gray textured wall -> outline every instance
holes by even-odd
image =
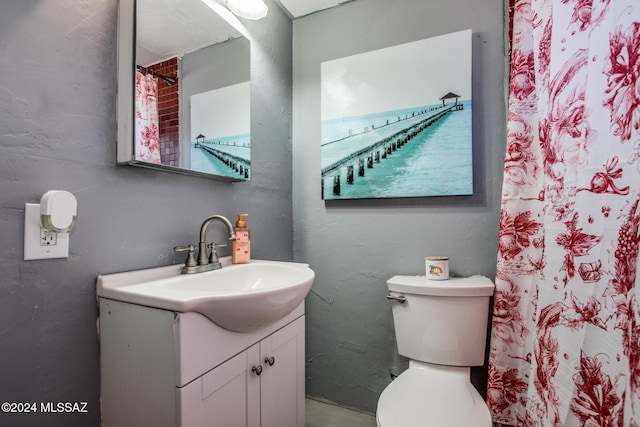
[[[183,255],[174,255],[172,246],[196,242],[199,225],[209,214],[222,214],[232,218],[240,211],[249,213],[254,258],[292,260],[291,141],[291,21],[269,0],[270,12],[266,19],[247,25],[252,37],[252,96],[257,102],[251,107],[254,147],[253,181],[235,184],[128,167],[116,167],[116,0],[64,1],[22,0],[0,4],[0,253],[0,402],[88,402],[89,414],[13,415],[0,414],[0,425],[41,426],[97,426],[99,422],[99,352],[96,322],[95,278],[100,274],[183,262]],[[78,200],[78,224],[71,234],[69,259],[23,261],[24,203],[37,201],[49,189],[71,190]]]
[[[452,273],[459,275],[482,274],[494,278],[496,261],[500,198],[505,142],[503,3],[499,0],[361,0],[294,21],[293,86],[293,167],[294,253],[297,260],[309,262],[316,272],[316,279],[307,303],[307,394],[374,412],[379,394],[389,382],[389,369],[396,374],[406,368],[406,361],[397,356],[390,306],[386,299],[386,280],[396,274],[425,274],[424,256],[442,254],[450,256]],[[472,28],[473,70],[473,132],[474,196],[323,202],[320,193],[320,64],[325,61],[461,30]]]

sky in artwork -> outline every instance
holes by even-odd
[[[461,31],[325,62],[321,63],[322,121],[345,117],[349,117],[440,103],[439,98],[451,91],[460,96],[462,100],[471,100],[471,30]]]

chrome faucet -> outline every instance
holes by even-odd
[[[229,235],[229,240],[235,240],[236,237],[233,226],[229,220],[223,216],[219,215],[213,215],[205,220],[202,224],[200,230],[200,238],[198,252],[198,266],[211,266],[210,270],[222,268],[217,256],[216,248],[226,246],[227,242],[216,243],[212,243],[209,245],[206,243],[206,233],[209,225],[214,221],[220,221],[226,225]],[[209,246],[211,247],[211,253],[208,258],[206,249]]]
[[[219,221],[226,225],[229,235],[229,240],[233,240],[236,238],[233,226],[229,220],[223,216],[219,215],[213,215],[204,220],[200,228],[197,262],[195,255],[195,248],[193,245],[183,246],[177,246],[173,249],[178,252],[183,251],[188,251],[188,256],[184,266],[181,271],[182,274],[191,274],[214,270],[222,268],[217,255],[217,248],[226,246],[228,242],[212,243],[206,243],[206,233],[210,224],[215,221]],[[210,254],[207,254],[207,249],[211,249]]]

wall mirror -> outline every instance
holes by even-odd
[[[118,124],[117,163],[233,181],[249,180],[251,176],[250,97],[250,41],[222,16],[226,10],[214,0],[120,0],[118,23]]]

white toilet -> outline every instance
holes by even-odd
[[[490,296],[494,293],[494,284],[487,277],[477,276],[437,281],[421,276],[395,276],[387,281],[389,292],[388,298],[394,300],[392,310],[399,354],[410,359],[408,368],[385,388],[378,401],[376,417],[378,427],[491,427],[492,420],[487,406],[478,392],[470,382],[470,366],[482,366],[484,362]]]

